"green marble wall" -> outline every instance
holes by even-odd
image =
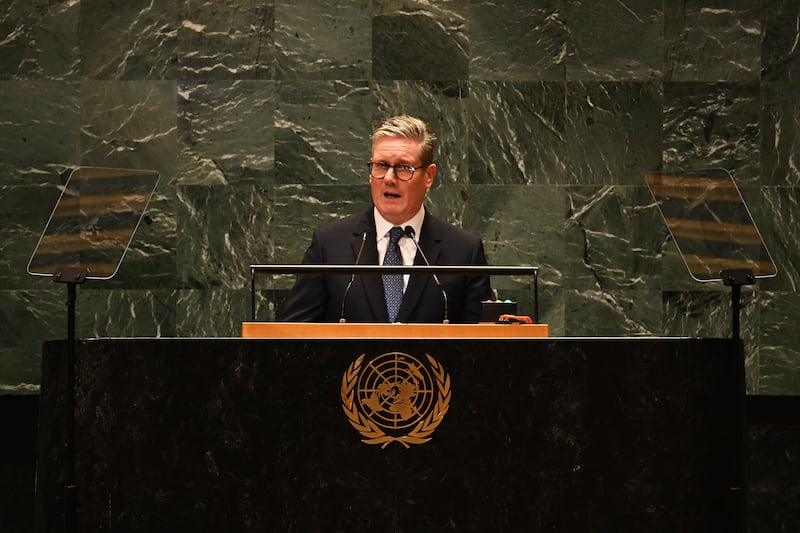
[[[66,336],[66,288],[26,274],[25,267],[70,168],[81,165],[158,169],[163,178],[123,266],[113,281],[88,283],[78,291],[79,336],[236,336],[249,313],[249,263],[298,263],[315,225],[360,208],[369,201],[365,165],[373,123],[402,111],[426,118],[441,137],[438,183],[430,194],[430,208],[439,216],[483,234],[491,264],[541,265],[541,311],[554,336],[730,335],[729,291],[720,285],[692,282],[642,180],[646,170],[721,167],[731,170],[775,259],[780,275],[744,290],[743,335],[747,348],[748,393],[800,394],[800,264],[799,210],[800,192],[800,61],[796,47],[800,9],[796,0],[578,2],[570,0],[457,0],[215,1],[3,0],[0,12],[0,342],[0,393],[38,390],[41,341]],[[258,301],[260,319],[273,318],[292,279],[283,277],[262,283]],[[494,285],[530,311],[531,293],[527,279],[497,278]]]

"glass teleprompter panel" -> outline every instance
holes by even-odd
[[[159,180],[159,173],[154,171],[111,168],[81,167],[73,170],[64,186],[60,197],[30,259],[27,270],[32,275],[52,276],[58,269],[65,267],[88,268],[87,279],[108,279],[114,276],[119,267]]]
[[[777,270],[746,205],[730,173],[724,169],[698,170],[648,173],[645,179],[685,263],[692,277],[699,282],[721,281],[721,271],[747,269],[751,270],[755,278],[773,277],[777,274]]]

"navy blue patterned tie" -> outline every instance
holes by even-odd
[[[403,296],[403,274],[389,274],[382,276],[384,286],[387,309],[389,318],[389,322],[395,322]],[[403,228],[395,226],[389,231],[390,239],[383,262],[384,265],[402,265],[402,257],[398,242],[404,234]]]

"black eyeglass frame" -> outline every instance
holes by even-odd
[[[401,181],[407,182],[412,179],[416,170],[430,166],[430,164],[424,164],[419,166],[415,166],[407,164],[402,164],[390,165],[383,162],[377,163],[378,166],[385,165],[386,169],[386,173],[380,177],[374,176],[372,171],[375,163],[371,161],[367,163],[370,176],[375,179],[384,179],[388,173],[390,169],[394,170],[395,178]],[[397,172],[399,166],[403,170],[410,170],[411,174],[407,179],[399,176]]]

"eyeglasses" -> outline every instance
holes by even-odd
[[[410,181],[413,177],[415,171],[421,168],[427,167],[428,165],[414,166],[406,164],[389,165],[388,163],[382,162],[377,163],[369,162],[367,164],[370,174],[370,176],[376,179],[384,179],[390,169],[393,169],[396,179],[403,181]]]

